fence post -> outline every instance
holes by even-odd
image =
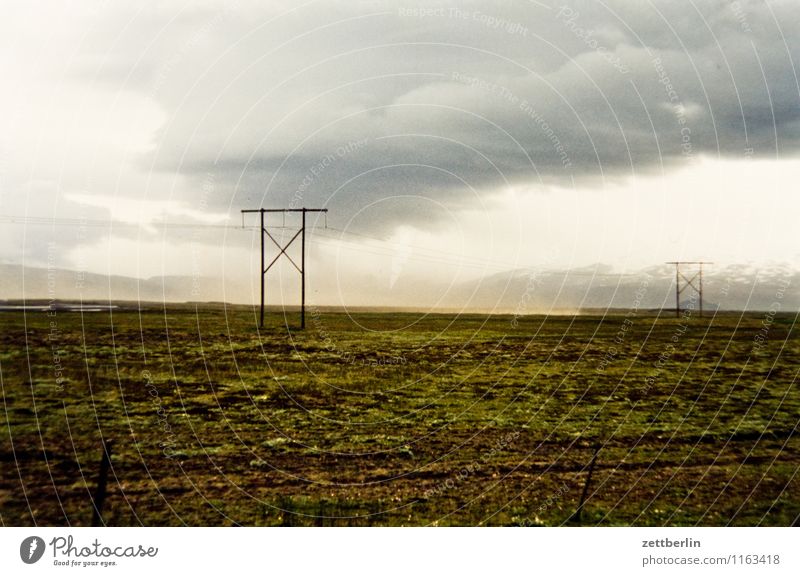
[[[96,527],[105,525],[102,518],[102,510],[106,496],[108,472],[109,472],[113,441],[109,440],[103,442],[103,451],[101,457],[99,472],[95,494],[92,499],[93,511],[91,526]]]
[[[598,454],[601,448],[599,444],[595,446],[595,449],[593,455],[589,464],[587,477],[585,483],[576,512],[570,517],[570,522],[581,524],[582,520],[582,513],[585,502],[587,496],[593,473]]]

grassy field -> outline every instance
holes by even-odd
[[[3,426],[0,435],[0,522],[4,525],[87,525],[91,520],[91,495],[97,479],[102,439],[113,440],[112,468],[103,517],[108,525],[560,525],[573,523],[594,449],[599,449],[580,522],[587,525],[792,525],[800,513],[800,341],[794,315],[754,313],[681,318],[642,311],[601,316],[465,316],[311,311],[305,331],[288,330],[280,313],[270,313],[269,324],[260,334],[251,308],[185,306],[95,313],[7,312],[0,314],[0,372]]]

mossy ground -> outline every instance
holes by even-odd
[[[251,308],[175,306],[171,308],[89,313],[0,313],[0,360],[3,426],[0,435],[0,520],[3,525],[86,525],[91,519],[90,495],[96,481],[102,438],[114,440],[112,470],[103,519],[110,525],[563,525],[576,510],[594,448],[601,446],[581,522],[592,525],[792,525],[800,513],[800,393],[797,382],[800,348],[794,315],[776,316],[762,345],[763,313],[683,320],[654,314],[509,318],[502,316],[316,312],[308,317],[306,330],[287,329],[282,315],[270,312],[268,326],[259,332]]]

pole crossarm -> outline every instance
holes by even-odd
[[[264,323],[265,299],[265,278],[267,273],[278,260],[284,255],[298,271],[301,276],[301,329],[305,327],[305,275],[306,271],[305,258],[305,246],[306,214],[310,212],[327,213],[328,209],[291,208],[273,209],[261,208],[257,209],[241,209],[243,224],[245,214],[256,213],[260,214],[261,256],[261,285],[259,327],[263,327]],[[268,230],[265,224],[265,216],[269,213],[302,213],[302,220],[300,228],[283,247]],[[299,266],[286,251],[299,236],[301,240],[301,262]],[[264,240],[267,236],[280,251],[269,264],[265,266],[266,245]]]
[[[299,213],[304,212],[328,212],[328,209],[316,209],[300,208],[298,209],[251,209],[241,210],[241,213],[261,213],[259,212],[268,213],[295,212]]]

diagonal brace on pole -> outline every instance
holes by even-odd
[[[679,272],[679,276],[684,280],[686,284],[681,288],[680,287],[680,292],[682,292],[686,289],[690,287],[697,291],[700,289],[694,284],[694,280],[698,278],[699,272],[690,278],[687,278],[683,273]]]
[[[286,251],[295,239],[303,233],[303,229],[298,230],[295,234],[283,248],[265,228],[263,231],[273,242],[278,247],[280,251],[279,253],[263,271],[264,274],[273,266],[282,255],[285,255],[298,271],[302,274],[303,270],[298,266]]]

